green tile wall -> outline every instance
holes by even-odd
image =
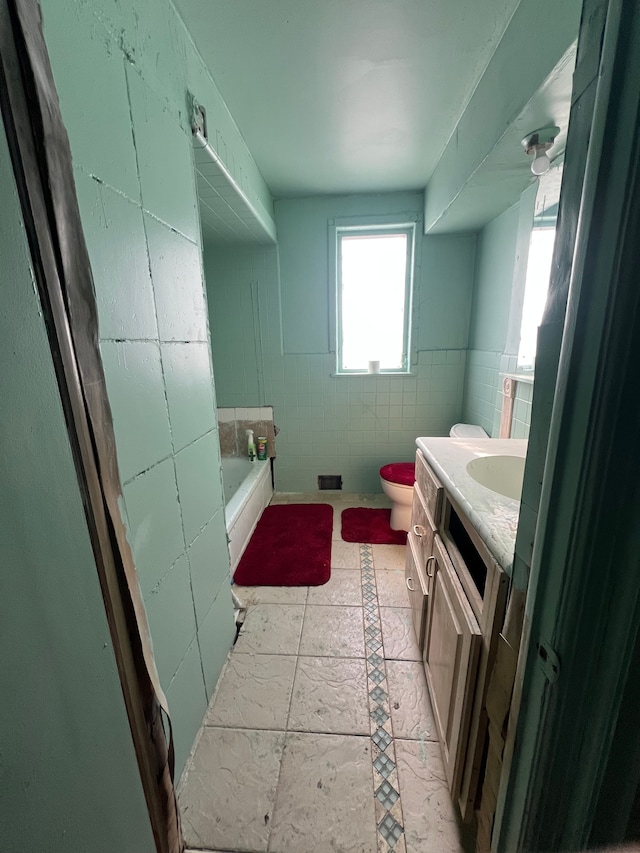
[[[272,405],[277,427],[276,489],[283,491],[315,491],[318,474],[342,474],[345,492],[380,492],[378,471],[383,463],[413,459],[417,435],[444,435],[461,416],[475,251],[475,235],[422,237],[419,225],[414,303],[414,345],[412,377],[333,377],[335,361],[329,336],[328,221],[337,216],[407,212],[420,215],[422,200],[419,194],[402,193],[385,196],[333,197],[276,202],[279,247],[267,248],[205,246],[205,262],[216,389],[220,407]]]
[[[517,383],[513,414],[511,437],[516,438],[528,438],[531,419],[531,412],[533,396],[533,385],[529,383]]]
[[[173,719],[179,720],[181,724],[174,728],[175,751],[176,767],[183,767],[190,753],[194,741],[193,731],[197,732],[206,710],[209,692],[204,682],[201,650],[198,638],[194,637],[167,688],[166,695]]]
[[[175,450],[181,450],[209,430],[211,423],[215,421],[214,401],[211,391],[211,380],[212,376],[209,341],[199,343],[164,343],[160,346],[171,430]]]
[[[124,487],[124,495],[128,519],[129,539],[134,551],[141,588],[145,598],[159,580],[159,566],[171,567],[184,550],[184,538],[181,512],[176,481],[174,460],[169,458],[152,467],[142,476],[135,478]]]
[[[255,205],[273,213],[270,195],[208,72],[170,1],[123,3],[113,0],[42,0],[45,33],[72,151],[81,213],[95,280],[102,352],[113,414],[126,517],[150,623],[159,673],[170,700],[180,773],[234,634],[231,599],[221,591],[229,585],[229,555],[223,528],[223,507],[206,300],[202,278],[200,236],[188,110],[189,92],[206,107],[211,140],[232,174]],[[216,604],[216,627],[205,620]]]
[[[0,732],[0,805],[1,849],[15,853],[89,851],[96,853],[131,850],[152,853],[155,848],[137,765],[103,602],[40,303],[38,299],[4,132],[0,123],[0,254],[2,258],[2,310],[0,314],[0,434],[0,564],[3,568],[0,594],[2,717]]]
[[[172,454],[172,441],[167,406],[159,343],[155,341],[121,341],[101,341],[101,350],[115,430],[121,479],[126,482]]]
[[[195,612],[198,625],[202,625],[206,616],[226,577],[226,566],[217,564],[212,572],[211,555],[223,551],[226,546],[226,531],[224,511],[220,508],[213,517],[191,543],[188,550],[189,560],[191,567],[191,579],[194,592]]]
[[[175,458],[176,475],[181,505],[185,542],[188,547],[205,527],[213,516],[222,506],[222,481],[220,471],[218,440],[215,432],[209,432],[177,454]]]
[[[192,589],[193,583],[190,572],[190,564],[184,554],[175,562],[146,596],[145,602],[159,675],[162,683],[169,685],[179,666],[186,650],[196,635],[196,625]]]
[[[468,423],[477,424],[483,427],[489,436],[497,437],[498,433],[494,423],[498,404],[500,385],[500,378],[499,374],[501,354],[495,352],[476,350],[469,350],[467,354],[467,364],[465,380],[465,390],[463,408],[463,420]]]
[[[231,597],[231,587],[227,584],[222,584],[208,612],[204,614],[199,625],[198,640],[201,651],[201,658],[207,695],[211,695],[215,687],[219,673],[224,663],[226,656],[224,649],[224,639],[230,631],[235,633],[235,625],[233,619],[233,607]]]

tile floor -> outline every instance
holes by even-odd
[[[246,619],[220,680],[180,787],[179,796],[186,844],[193,850],[262,853],[396,853],[468,853],[474,849],[470,829],[460,826],[448,793],[404,582],[404,547],[344,543],[340,536],[340,513],[346,506],[383,505],[384,497],[333,495],[322,500],[334,506],[331,580],[324,586],[307,588],[234,587],[247,609]],[[274,502],[310,502],[319,496],[276,496]]]

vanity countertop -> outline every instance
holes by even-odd
[[[418,437],[415,442],[461,511],[465,513],[495,558],[507,574],[511,576],[520,505],[519,501],[504,496],[479,484],[467,472],[467,464],[474,458],[495,455],[507,455],[525,457],[527,450],[527,439],[460,439],[444,437]]]

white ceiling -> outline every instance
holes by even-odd
[[[469,99],[520,0],[174,0],[274,196],[279,197],[325,193],[377,192],[424,188]]]

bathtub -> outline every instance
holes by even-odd
[[[222,462],[226,525],[232,576],[262,513],[272,497],[271,468],[270,460],[251,462],[247,459],[235,457],[223,457]]]

